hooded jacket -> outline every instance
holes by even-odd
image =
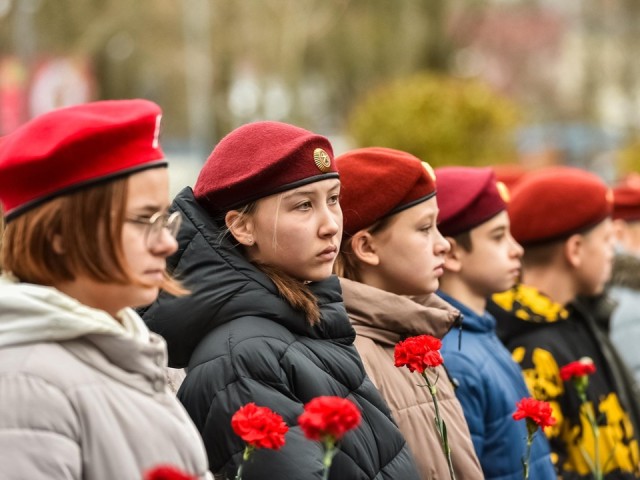
[[[461,349],[456,335],[449,334],[444,337],[442,352],[448,370],[457,385],[456,394],[462,405],[471,433],[474,445],[482,466],[486,480],[521,480],[523,473],[521,460],[525,452],[527,434],[526,423],[512,418],[517,402],[530,395],[520,369],[496,335],[496,320],[486,312],[481,316],[442,292],[437,292],[442,298],[460,310],[464,316]],[[530,480],[550,480],[555,478],[555,472],[551,462],[549,446],[543,436],[535,435],[530,458]]]
[[[432,398],[420,374],[410,372],[406,367],[398,368],[394,366],[394,351],[396,343],[410,336],[430,335],[441,339],[455,323],[460,313],[434,295],[413,299],[388,292],[357,282],[340,278],[346,308],[357,335],[355,345],[362,358],[366,371],[387,402],[416,459],[423,479],[449,479],[447,460],[442,450],[440,438],[434,425],[435,409]],[[474,450],[466,420],[443,365],[427,372],[432,382],[437,380],[437,397],[440,414],[446,423],[453,465],[456,479],[483,479],[483,474]]]
[[[576,300],[565,306],[559,304],[533,287],[520,284],[511,290],[494,296],[488,307],[497,318],[500,336],[522,368],[529,388],[537,399],[550,402],[557,423],[545,431],[548,437],[563,479],[592,479],[585,453],[592,462],[595,450],[592,430],[586,418],[585,409],[594,410],[599,420],[599,453],[606,480],[640,478],[636,421],[637,415],[635,401],[623,367],[609,341],[605,326],[600,326],[594,313],[599,309],[594,305],[588,305],[584,300]],[[572,381],[563,381],[560,376],[561,367],[585,357],[591,357],[597,371],[588,377],[587,406],[582,406]]]
[[[125,309],[120,312],[121,325],[105,312],[87,307],[51,287],[16,282],[4,277],[0,279],[0,474],[3,479],[81,479],[86,480],[141,479],[145,471],[157,466],[169,464],[202,478],[209,478],[205,451],[196,429],[181,405],[167,389],[163,373],[166,362],[166,345],[159,336],[152,334],[133,310]]]
[[[168,261],[174,272],[193,293],[181,299],[162,295],[143,315],[150,327],[165,337],[168,343],[170,364],[178,368],[187,366],[187,375],[177,393],[203,436],[212,470],[233,479],[241,459],[245,444],[231,429],[231,417],[241,407],[250,402],[267,407],[281,415],[289,426],[285,446],[279,451],[257,449],[243,468],[243,479],[299,480],[320,479],[323,471],[321,444],[305,439],[297,421],[305,404],[315,397],[328,395],[349,398],[362,411],[362,424],[343,438],[331,469],[331,479],[418,479],[419,475],[405,440],[392,419],[388,407],[367,376],[353,342],[356,335],[346,315],[337,276],[310,285],[321,309],[321,322],[315,326],[309,325],[303,312],[295,309],[280,296],[271,280],[244,257],[194,199],[191,189],[187,188],[177,196],[172,208],[181,211],[184,217],[183,227],[178,238],[179,251]]]
[[[620,253],[615,257],[612,276],[607,293],[618,304],[611,317],[610,332],[611,340],[630,371],[637,386],[640,386],[640,352],[637,347],[640,343],[640,258],[630,254]]]

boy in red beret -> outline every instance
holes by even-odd
[[[340,278],[346,309],[357,335],[355,344],[370,377],[388,403],[392,413],[415,456],[422,479],[449,478],[448,461],[441,449],[441,441],[434,424],[436,407],[428,389],[423,387],[417,373],[395,367],[395,348],[397,343],[407,337],[426,335],[440,339],[447,333],[459,316],[459,312],[434,295],[443,271],[444,257],[450,246],[439,232],[436,223],[438,211],[435,178],[430,166],[409,153],[383,147],[370,147],[350,151],[336,158],[343,188],[340,201],[344,216],[344,235],[336,270]],[[483,476],[462,409],[442,365],[435,367],[432,378],[438,377],[437,390],[438,407],[447,426],[448,440],[451,447],[452,469],[458,479],[477,479]]]
[[[445,257],[444,272],[438,294],[464,314],[462,342],[460,346],[457,332],[451,332],[444,337],[442,351],[446,367],[457,385],[456,394],[462,405],[475,447],[486,479],[519,480],[523,474],[521,460],[525,451],[526,425],[522,422],[515,422],[511,417],[519,399],[530,396],[521,371],[496,335],[496,321],[486,310],[487,297],[494,293],[506,290],[514,285],[520,272],[521,247],[512,237],[509,230],[509,219],[506,209],[507,190],[503,184],[497,182],[494,172],[489,168],[445,167],[436,170],[440,211],[438,216],[439,228],[451,244],[451,249]],[[536,436],[531,450],[529,479],[534,480],[549,480],[555,477],[548,443],[543,436]]]
[[[627,178],[613,189],[613,219],[616,242],[616,254],[614,258],[613,271],[608,290],[608,294],[618,303],[611,317],[611,339],[630,371],[636,384],[640,384],[640,356],[637,351],[637,346],[640,342],[640,175]]]
[[[509,206],[513,235],[524,247],[522,284],[511,290],[494,296],[489,308],[496,317],[503,340],[523,369],[529,388],[537,399],[550,402],[558,423],[546,431],[562,478],[571,479],[593,478],[594,470],[601,469],[605,479],[638,478],[637,405],[628,376],[593,308],[581,297],[590,298],[602,293],[610,274],[613,255],[612,199],[610,190],[597,176],[582,170],[566,167],[554,167],[531,173],[515,187]],[[584,406],[571,379],[563,380],[560,373],[561,367],[590,356],[596,371],[590,376]],[[599,426],[599,442],[594,445],[594,435],[586,412],[595,412]]]

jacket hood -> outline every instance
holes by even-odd
[[[310,284],[310,289],[317,299],[320,307],[322,320],[318,325],[310,326],[307,322],[304,312],[297,310],[281,297],[272,281],[245,258],[239,248],[226,233],[196,201],[191,188],[187,187],[180,192],[173,202],[171,210],[182,212],[183,223],[177,239],[179,246],[177,252],[168,259],[168,268],[192,294],[177,298],[163,292],[154,303],[141,312],[149,328],[163,336],[167,342],[171,367],[182,368],[186,366],[194,350],[207,334],[216,328],[237,318],[246,317],[266,318],[283,326],[293,333],[313,338],[327,338],[348,343],[353,341],[355,333],[347,321],[338,280],[335,276]]]
[[[461,313],[435,294],[416,297],[407,297],[394,294],[356,281],[340,278],[345,305],[349,316],[357,334],[372,339],[381,344],[394,345],[399,341],[407,337],[424,334],[433,336],[441,339],[452,328]]]
[[[620,253],[615,256],[613,266],[612,277],[609,283],[612,286],[625,287],[634,290],[640,291],[640,275],[637,274],[640,272],[640,258],[630,254]]]
[[[106,312],[86,306],[52,287],[23,283],[3,275],[0,279],[0,347],[14,346],[32,343],[70,340],[92,334],[123,336],[148,342],[149,338],[149,331],[138,315],[131,309],[123,309],[118,314],[119,323]]]

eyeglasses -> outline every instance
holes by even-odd
[[[125,221],[145,226],[145,241],[147,248],[151,249],[159,245],[162,241],[163,231],[166,229],[171,236],[175,239],[179,231],[182,222],[182,218],[180,212],[166,213],[158,212],[150,217],[145,217],[137,216],[126,218]]]

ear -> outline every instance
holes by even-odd
[[[59,255],[64,255],[65,251],[62,240],[62,236],[59,234],[53,234],[50,239],[52,246],[54,252]]]
[[[370,233],[365,230],[360,230],[349,239],[353,252],[358,260],[370,266],[376,266],[380,264],[380,259],[376,251],[375,237]]]
[[[462,248],[458,245],[454,238],[450,237],[445,237],[450,244],[450,250],[445,254],[445,258],[444,265],[445,271],[448,271],[457,273],[461,271],[462,267],[462,261],[461,257],[464,253]]]
[[[236,210],[231,210],[225,214],[225,223],[230,232],[239,243],[246,246],[251,246],[255,244],[254,233],[254,226],[251,217]]]
[[[563,247],[563,252],[565,259],[572,267],[576,268],[580,266],[582,262],[582,255],[584,243],[584,236],[580,234],[574,234],[565,240]]]

